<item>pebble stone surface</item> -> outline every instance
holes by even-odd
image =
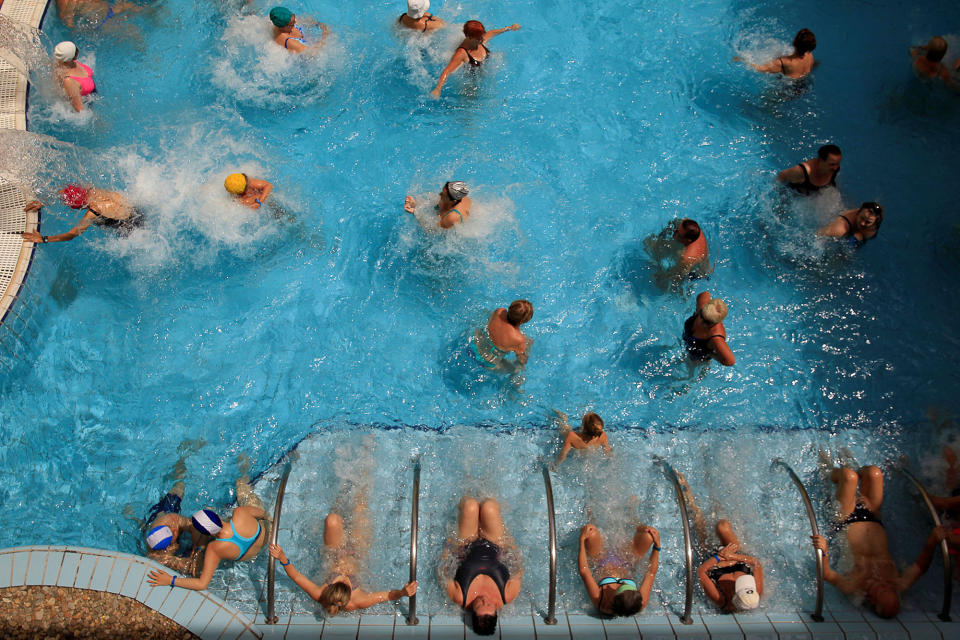
[[[44,586],[0,588],[0,638],[7,640],[69,640],[92,639],[193,640],[199,638],[171,620],[131,598],[104,592],[81,589]]]

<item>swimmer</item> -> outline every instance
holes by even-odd
[[[437,212],[437,226],[443,229],[448,229],[465,221],[470,214],[472,199],[468,197],[469,189],[465,182],[459,181],[447,181],[439,193],[439,201],[435,208]],[[415,214],[416,201],[411,195],[405,198],[404,210],[411,214]]]
[[[325,24],[313,20],[313,25],[321,29],[320,39],[312,45],[308,45],[302,29],[296,25],[296,16],[288,8],[277,6],[270,10],[269,17],[274,26],[273,33],[274,42],[288,50],[297,53],[310,52],[319,49],[326,41],[329,30]]]
[[[947,41],[940,36],[933,36],[926,46],[919,46],[911,47],[910,52],[913,70],[918,77],[925,79],[931,79],[938,78],[951,85],[952,79],[949,69],[942,62],[948,48]]]
[[[672,221],[659,235],[647,237],[644,244],[647,250],[659,262],[661,256],[676,260],[673,266],[656,274],[655,279],[657,285],[662,289],[666,289],[687,279],[697,279],[705,276],[710,272],[709,249],[705,236],[697,222],[687,218]]]
[[[68,28],[73,28],[78,15],[84,19],[96,24],[97,29],[118,14],[125,11],[137,12],[146,8],[133,2],[126,2],[118,0],[56,0],[58,16]]]
[[[185,470],[184,459],[180,458],[174,467],[177,480],[163,498],[151,508],[143,527],[148,557],[180,573],[195,577],[199,575],[202,555],[202,549],[199,545],[205,535],[193,526],[192,520],[180,514],[182,500],[186,486],[181,478]],[[185,556],[179,554],[180,548],[179,541],[182,533],[189,533],[191,537],[190,553]]]
[[[640,612],[649,602],[650,593],[659,567],[660,543],[660,533],[653,527],[642,525],[637,526],[630,544],[613,551],[605,550],[602,533],[592,524],[586,524],[581,530],[579,538],[578,567],[579,574],[591,601],[601,613],[614,616],[632,616]],[[649,565],[639,586],[633,578],[637,563],[644,557],[649,549],[650,553]],[[597,582],[594,572],[602,578]]]
[[[74,184],[70,184],[60,191],[63,202],[72,209],[86,209],[79,222],[69,231],[61,234],[46,236],[34,231],[27,231],[20,233],[26,241],[37,243],[65,242],[70,241],[82,234],[93,224],[108,228],[112,228],[122,233],[129,232],[140,220],[140,214],[121,193],[92,187],[87,188]],[[37,200],[26,203],[25,211],[39,211],[43,205]]]
[[[479,503],[474,499],[466,496],[461,499],[458,510],[456,538],[449,538],[444,554],[456,553],[459,560],[454,576],[443,579],[445,592],[450,600],[470,613],[472,628],[477,635],[495,635],[497,627],[498,610],[518,597],[522,582],[522,571],[511,572],[505,563],[505,554],[516,551],[502,520],[500,506],[495,499],[489,498]]]
[[[505,358],[511,352],[515,353],[520,367],[528,362],[529,348],[525,335],[518,328],[533,317],[533,306],[528,300],[515,300],[508,309],[498,308],[491,314],[485,330],[478,329],[469,344],[471,351],[478,363],[488,369],[496,369],[507,364]]]
[[[875,466],[865,466],[858,471],[848,468],[830,468],[830,479],[836,486],[836,495],[841,519],[834,526],[836,532],[845,532],[854,563],[848,573],[842,575],[831,568],[828,561],[829,548],[825,536],[812,536],[814,547],[824,552],[824,579],[847,595],[863,594],[879,617],[894,618],[900,610],[900,594],[916,582],[930,566],[935,548],[943,538],[942,529],[934,530],[929,536],[919,556],[907,569],[900,574],[890,553],[888,535],[879,515],[883,500],[883,478],[881,470]]]
[[[73,42],[65,41],[56,45],[53,56],[56,63],[55,70],[58,80],[68,97],[75,111],[80,113],[83,109],[82,97],[94,92],[96,88],[93,78],[93,72],[90,67],[78,61],[78,48]]]
[[[230,519],[222,522],[217,513],[209,509],[198,510],[193,516],[192,525],[202,534],[215,537],[205,547],[201,571],[199,577],[172,576],[163,571],[155,570],[149,572],[147,582],[152,586],[174,586],[195,590],[205,590],[221,560],[245,561],[254,559],[269,538],[269,520],[260,500],[249,485],[249,479],[245,474],[236,480],[236,493],[238,505],[233,511]]]
[[[407,0],[408,11],[399,17],[398,23],[404,27],[414,30],[424,32],[442,28],[446,26],[446,22],[438,18],[427,12],[430,6],[429,0]]]
[[[707,597],[727,614],[756,609],[763,594],[764,578],[762,565],[757,558],[739,552],[740,542],[728,520],[722,518],[716,522],[715,531],[721,545],[712,549],[708,544],[706,517],[697,503],[684,476],[678,473],[679,478],[687,505],[693,512],[695,530],[701,554],[705,559],[697,570],[698,579]]]
[[[273,190],[273,185],[265,180],[249,178],[245,173],[236,173],[228,176],[224,182],[225,189],[232,194],[243,204],[252,209],[260,209],[264,202]]]
[[[463,31],[465,38],[456,50],[447,66],[443,70],[437,84],[431,93],[435,97],[439,97],[443,86],[450,74],[457,70],[462,64],[468,64],[472,67],[480,67],[489,55],[489,50],[485,43],[498,35],[507,31],[516,31],[522,27],[517,23],[507,27],[490,31],[486,31],[481,22],[472,19],[464,24]]]
[[[842,155],[840,148],[832,143],[819,147],[817,157],[780,171],[777,176],[777,180],[781,183],[787,184],[790,188],[803,195],[815,194],[825,187],[831,186],[836,187],[836,177],[840,170]]]
[[[884,214],[882,206],[875,202],[864,202],[859,209],[852,209],[844,211],[832,222],[822,227],[815,233],[819,236],[844,239],[851,248],[860,248],[869,240],[875,237],[883,221]]]
[[[753,69],[760,72],[776,74],[781,74],[785,77],[793,79],[799,79],[808,75],[813,69],[815,62],[812,52],[816,47],[816,38],[810,30],[805,28],[797,32],[793,41],[794,52],[789,55],[779,57],[762,65],[752,65]]]
[[[604,430],[604,423],[601,417],[593,412],[587,412],[582,416],[581,428],[579,432],[573,431],[568,422],[566,414],[557,411],[561,421],[561,433],[564,437],[563,448],[556,461],[557,466],[563,462],[571,449],[581,450],[590,447],[601,447],[605,453],[609,453],[611,449],[607,435]]]
[[[698,295],[696,301],[697,311],[685,321],[682,338],[687,350],[688,355],[691,360],[698,363],[715,359],[725,366],[731,366],[735,364],[735,358],[726,341],[726,332],[722,323],[726,316],[728,311],[727,305],[721,299],[712,299],[710,293],[705,291]]]

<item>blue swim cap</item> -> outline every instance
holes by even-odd
[[[222,522],[219,516],[211,510],[207,509],[203,509],[193,514],[192,521],[194,527],[202,533],[213,536],[217,534],[222,529]]]
[[[293,17],[293,13],[285,7],[277,6],[270,10],[269,15],[270,19],[275,26],[282,28],[289,24]]]
[[[171,529],[165,525],[153,527],[147,534],[146,541],[151,550],[163,550],[169,547],[173,541],[173,537]]]

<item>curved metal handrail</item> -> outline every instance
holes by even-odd
[[[281,478],[277,496],[275,503],[270,539],[270,544],[276,544],[278,539],[279,527],[281,513],[286,484],[292,467],[291,463],[287,462]],[[277,624],[278,618],[275,614],[275,600],[274,596],[275,582],[275,558],[268,556],[267,587],[267,610],[266,617],[264,621],[267,624]]]
[[[673,482],[680,511],[684,538],[684,544],[686,571],[685,603],[683,615],[680,619],[683,624],[688,625],[694,624],[691,616],[693,592],[693,549],[686,503],[681,484],[675,470],[666,460],[659,456],[654,456],[655,461],[663,466],[669,479]]]
[[[813,536],[819,535],[819,529],[810,498],[801,480],[789,465],[780,458],[776,458],[772,461],[771,466],[780,466],[785,470],[798,489],[805,507],[810,523]],[[824,559],[822,550],[815,549],[816,572],[817,582],[817,592],[815,609],[811,614],[812,619],[817,622],[822,622],[824,619],[822,615],[824,596]]]
[[[952,564],[947,541],[945,539],[940,542],[944,565],[944,598],[942,608],[938,616],[942,620],[946,622],[951,621],[950,611],[952,596]],[[911,473],[905,469],[901,469],[902,473],[913,483],[920,493],[929,511],[935,526],[938,527],[942,526],[940,519],[929,495],[922,483]]]
[[[544,622],[548,625],[557,625],[557,620],[555,616],[557,576],[557,544],[554,500],[551,481],[548,467],[545,463],[542,468],[545,485],[549,527],[549,591],[548,610]]]
[[[414,475],[412,497],[411,532],[410,555],[410,569],[409,582],[416,581],[417,571],[417,557],[419,495],[421,467],[421,462],[419,457],[414,464]],[[409,596],[409,610],[406,620],[406,625],[417,625],[419,621],[416,612],[417,595]]]

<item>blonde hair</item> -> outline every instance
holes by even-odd
[[[334,582],[326,587],[321,594],[320,601],[327,607],[327,612],[331,615],[335,615],[349,604],[352,592],[351,587],[343,582]]]
[[[593,412],[587,412],[582,419],[583,440],[587,443],[594,438],[600,436],[603,432],[604,423],[601,417],[597,414]]]
[[[714,298],[709,301],[700,309],[700,313],[703,320],[709,324],[714,325],[722,322],[728,314],[728,308],[726,304],[722,299]]]

